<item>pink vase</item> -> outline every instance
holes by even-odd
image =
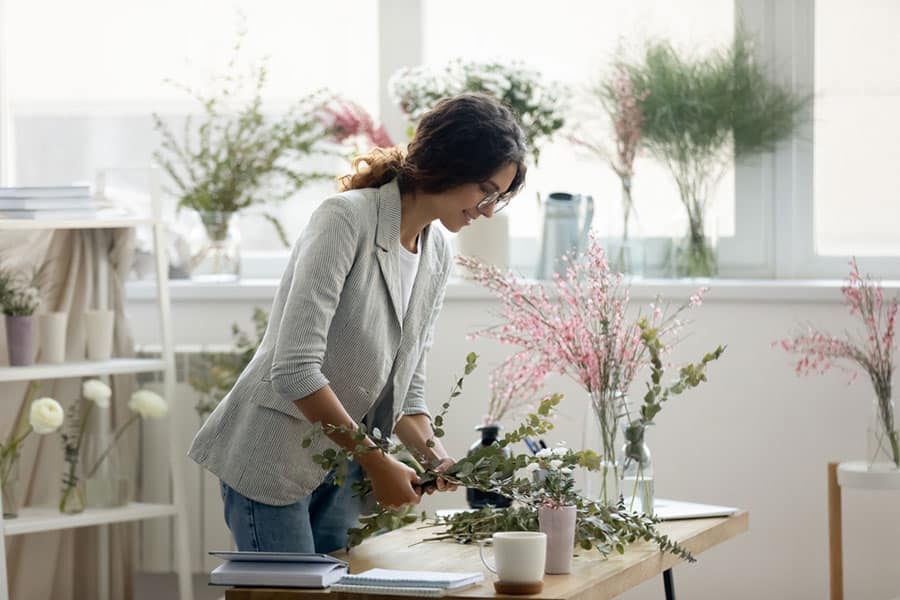
[[[538,510],[539,529],[547,535],[547,544],[545,573],[550,574],[565,574],[571,572],[571,563],[574,547],[576,519],[577,513],[575,506],[567,506],[559,508],[541,507]]]
[[[26,366],[32,364],[34,355],[33,324],[33,316],[6,316],[5,321],[7,341],[7,346],[10,366]]]

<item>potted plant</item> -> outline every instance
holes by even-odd
[[[36,269],[29,277],[10,268],[0,266],[0,308],[5,316],[5,326],[10,366],[26,366],[32,364],[34,357],[34,314],[40,305],[40,281],[42,277],[42,269]]]
[[[655,42],[648,46],[642,59],[633,62],[621,61],[621,68],[627,75],[641,113],[641,146],[668,167],[676,183],[682,204],[687,214],[688,230],[683,239],[676,243],[671,254],[672,269],[676,276],[715,276],[718,270],[715,240],[710,231],[712,208],[712,191],[731,163],[774,148],[778,142],[789,137],[797,128],[808,99],[797,95],[786,86],[771,81],[763,64],[757,60],[746,33],[739,29],[731,45],[699,58],[688,58],[681,55],[667,42]]]
[[[186,118],[183,136],[177,136],[168,122],[155,112],[152,116],[154,127],[163,140],[154,157],[171,179],[179,207],[197,210],[209,242],[191,258],[194,277],[218,280],[236,279],[239,275],[240,261],[238,232],[233,221],[235,215],[251,207],[262,206],[286,200],[311,181],[331,178],[328,174],[306,171],[300,168],[298,161],[317,153],[326,132],[317,114],[325,97],[319,92],[303,97],[282,114],[276,115],[263,110],[262,92],[267,78],[267,68],[265,63],[251,66],[248,73],[230,73],[213,77],[210,91],[198,90],[184,84],[168,81],[198,102],[202,111],[202,121],[195,127],[192,115]],[[286,246],[290,245],[283,227],[273,214],[264,210],[261,215],[273,225],[280,240]],[[229,65],[236,65],[243,38],[242,34],[235,47],[235,56]]]

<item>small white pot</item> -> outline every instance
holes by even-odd
[[[86,332],[87,360],[106,360],[111,359],[114,328],[115,312],[111,310],[89,310],[84,313]]]
[[[41,362],[47,364],[58,364],[65,361],[66,341],[67,313],[63,312],[53,312],[39,315],[39,345]]]

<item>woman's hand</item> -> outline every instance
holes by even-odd
[[[435,483],[438,491],[453,491],[457,489],[459,485],[446,481],[443,477],[438,477]],[[445,472],[455,464],[455,459],[448,457],[441,459],[435,469],[436,473],[441,473]],[[434,488],[429,488],[427,492],[429,494],[433,493]]]
[[[372,482],[373,494],[379,505],[389,509],[399,508],[406,505],[420,503],[421,497],[414,486],[420,481],[418,476],[414,470],[390,456],[378,451],[373,451],[357,458]]]

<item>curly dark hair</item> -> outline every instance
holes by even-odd
[[[381,186],[396,177],[401,191],[420,190],[427,193],[439,193],[467,183],[482,183],[507,164],[516,164],[517,172],[507,192],[518,192],[524,183],[526,171],[525,159],[527,152],[523,130],[510,109],[491,96],[474,93],[467,93],[440,100],[420,121],[406,152],[396,148],[376,148],[352,161],[353,173],[338,178],[341,191]]]

